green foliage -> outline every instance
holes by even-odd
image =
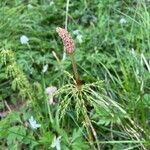
[[[24,97],[28,96],[28,98],[31,98],[31,88],[29,82],[24,74],[19,67],[16,62],[15,57],[12,51],[8,50],[3,50],[5,49],[1,50],[0,57],[1,55],[1,61],[5,68],[6,79],[12,79],[12,90],[14,90],[14,91],[18,89],[20,91],[20,95]]]
[[[60,147],[65,150],[74,149],[82,150],[95,149],[111,149],[115,150],[130,149],[139,149],[148,150],[150,145],[150,129],[149,125],[150,119],[150,66],[149,62],[150,54],[150,26],[149,22],[150,18],[150,9],[148,0],[129,0],[123,1],[111,0],[98,0],[70,1],[69,5],[68,20],[68,30],[75,40],[75,57],[82,82],[81,90],[78,90],[72,72],[70,60],[68,56],[63,61],[63,47],[55,31],[56,27],[64,27],[66,14],[66,1],[58,0],[30,0],[26,1],[22,0],[1,0],[0,5],[0,104],[0,149],[53,149],[51,145],[55,136],[60,137]],[[49,104],[49,98],[45,93],[45,89],[50,86],[56,86],[58,90],[53,95],[54,104]],[[30,124],[29,120],[32,115],[41,128],[33,129]],[[21,44],[20,39],[21,35],[26,35],[29,39],[28,44]],[[74,31],[78,30],[82,38],[82,42],[79,41],[78,36]],[[42,72],[43,68],[48,63],[48,71]],[[121,23],[121,18],[125,21]]]
[[[82,131],[83,133],[82,129],[74,129],[72,135],[71,134],[68,138],[68,135],[64,135],[65,141],[64,139],[65,143],[63,149],[66,150],[73,149],[74,150],[79,149],[77,150],[88,149],[86,150],[90,149],[90,148],[87,143],[86,144],[82,136]]]

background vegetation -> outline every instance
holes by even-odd
[[[61,0],[0,0],[0,82],[0,149],[20,150],[21,149],[53,149],[72,150],[108,149],[113,150],[150,149],[150,47],[150,0],[86,0],[70,1],[68,15],[68,30],[71,34],[75,42],[76,47],[75,52],[75,57],[82,82],[82,87],[81,92],[76,88],[71,66],[70,59],[67,54],[63,60],[63,46],[61,40],[56,32],[56,27],[65,27],[66,11],[67,1]],[[54,102],[50,104],[48,95],[45,93],[46,87],[56,86],[58,90],[54,93],[53,98]],[[22,45],[20,39],[24,35],[30,40],[26,43]],[[48,64],[48,69],[42,71],[44,66]]]

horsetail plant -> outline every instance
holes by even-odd
[[[62,40],[63,41],[64,49],[69,55],[71,60],[72,65],[75,78],[77,90],[77,92],[74,88],[75,94],[76,92],[75,96],[73,93],[74,93],[72,90],[72,96],[77,98],[77,102],[75,108],[77,111],[77,116],[78,116],[80,112],[79,109],[82,105],[83,109],[83,111],[81,111],[85,119],[85,121],[83,121],[83,123],[86,128],[88,135],[88,139],[91,144],[95,150],[95,146],[94,146],[91,141],[93,141],[93,137],[94,135],[94,139],[95,138],[98,150],[100,149],[98,141],[98,138],[95,130],[88,116],[86,107],[83,99],[82,96],[81,82],[80,77],[78,73],[77,66],[75,62],[74,55],[75,44],[74,41],[71,36],[67,30],[59,27],[57,27],[56,30],[57,34],[58,33]],[[68,106],[69,106],[70,100],[68,100],[67,105],[62,103],[62,107],[67,107],[63,109],[65,111]],[[92,130],[89,130],[89,126],[90,128]],[[92,137],[91,132],[93,135]]]
[[[124,109],[120,104],[109,96],[107,90],[104,88],[103,81],[99,81],[95,83],[86,84],[88,83],[83,84],[81,89],[81,84],[80,77],[78,73],[76,64],[74,58],[74,53],[75,45],[73,40],[68,31],[62,28],[58,27],[56,30],[61,38],[62,39],[65,51],[70,55],[72,65],[75,78],[75,81],[72,75],[65,71],[64,73],[68,74],[69,79],[73,80],[76,85],[70,83],[62,87],[57,91],[55,96],[58,98],[62,99],[62,100],[59,105],[60,106],[59,111],[60,109],[60,118],[63,118],[66,113],[70,109],[74,107],[78,122],[81,119],[84,126],[87,132],[87,136],[86,138],[89,142],[91,146],[93,149],[97,149],[99,150],[100,148],[99,138],[93,125],[92,117],[93,116],[88,113],[88,109],[91,107],[95,111],[99,112],[103,109],[108,112],[110,112],[109,115],[113,117],[112,118],[108,118],[108,120],[106,120],[107,124],[110,124],[110,130],[113,130],[113,124],[117,123],[121,116],[125,119],[130,119],[129,115],[127,117],[127,113]],[[115,121],[114,112],[119,112],[120,116]],[[101,121],[103,121],[101,117],[97,116],[96,118]],[[113,140],[113,132],[111,132],[111,136]],[[92,143],[94,143],[95,140],[96,145]],[[121,121],[120,124],[122,124]],[[82,119],[83,116],[83,121]]]

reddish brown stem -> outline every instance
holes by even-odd
[[[74,55],[75,54],[71,53],[70,56],[73,69],[73,71],[74,73],[77,86],[77,87],[80,91],[81,86],[81,82],[80,77],[77,70],[77,66],[75,62]]]

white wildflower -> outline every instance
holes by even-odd
[[[50,105],[53,104],[54,104],[53,96],[54,94],[57,90],[57,88],[53,86],[49,86],[51,87],[47,87],[45,91],[45,92],[48,96],[49,97],[49,101]]]
[[[21,44],[28,44],[29,38],[27,36],[23,35],[20,37],[20,40]]]
[[[36,123],[36,119],[35,121],[32,115],[29,120],[30,125],[33,129],[37,129],[37,128],[41,127],[41,125]]]
[[[121,24],[126,24],[127,22],[125,18],[121,18],[119,22]]]
[[[135,56],[135,51],[133,47],[131,50],[132,55]]]
[[[56,148],[56,150],[61,150],[60,144],[60,140],[61,136],[60,135],[57,139],[56,137],[57,136],[55,136],[52,142],[51,146],[52,148]]]
[[[51,1],[49,5],[51,6],[54,5],[54,1]]]
[[[43,66],[43,68],[42,72],[45,73],[48,69],[48,64],[47,64]]]
[[[32,9],[34,7],[30,4],[27,5],[28,9]]]

